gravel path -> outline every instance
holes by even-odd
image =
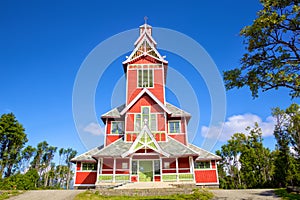
[[[82,192],[84,192],[84,190],[30,190],[32,191],[27,191],[24,193],[20,195],[13,197],[9,198],[9,200],[73,200],[76,195]]]
[[[273,190],[271,189],[255,189],[233,190],[227,190],[219,189],[217,190],[209,190],[215,194],[214,200],[269,200],[279,199],[277,200],[281,199],[275,195]],[[72,200],[78,194],[82,192],[84,192],[84,190],[31,190],[33,191],[28,191],[18,196],[16,196],[9,199],[11,200]]]
[[[275,195],[273,189],[255,189],[227,190],[220,189],[218,190],[209,190],[215,194],[214,200],[257,200],[255,199],[264,200],[268,200],[281,199]]]

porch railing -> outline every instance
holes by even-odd
[[[194,181],[194,177],[192,173],[182,173],[178,174],[174,173],[176,174],[163,174],[162,177],[162,181],[165,182],[176,182],[177,180],[183,182],[190,182]]]
[[[115,182],[126,182],[130,181],[130,175],[128,174],[116,174],[115,177]],[[113,175],[108,175],[102,174],[104,175],[99,175],[98,180],[98,182],[113,182]]]

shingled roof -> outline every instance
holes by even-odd
[[[188,121],[191,117],[191,114],[171,104],[167,102],[166,101],[166,106],[171,112],[171,117],[184,117],[188,118]]]
[[[116,141],[112,143],[104,148],[100,150],[92,156],[96,158],[101,157],[121,157],[122,154],[128,151],[132,144],[124,142],[123,138],[121,138]]]
[[[120,112],[125,108],[125,104],[122,105],[117,107],[109,111],[101,116],[101,119],[104,121],[103,119],[108,118],[119,118],[121,117]]]
[[[221,160],[221,157],[207,151],[192,144],[188,144],[188,147],[198,153],[199,156],[195,159],[199,161],[212,160]]]
[[[75,162],[79,161],[84,162],[96,162],[96,161],[92,156],[97,152],[102,149],[103,149],[104,146],[102,145],[97,147],[96,147],[80,155],[75,157],[72,160],[71,158],[71,162],[75,163]]]

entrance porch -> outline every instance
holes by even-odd
[[[103,158],[98,160],[97,180],[96,184],[107,183],[113,183],[136,182],[187,182],[194,183],[194,165],[192,157],[183,157],[169,158],[161,157],[158,155],[149,155],[145,156],[141,155],[134,155],[129,158]]]

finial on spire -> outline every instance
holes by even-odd
[[[147,24],[148,17],[146,15],[144,18],[145,24]]]

